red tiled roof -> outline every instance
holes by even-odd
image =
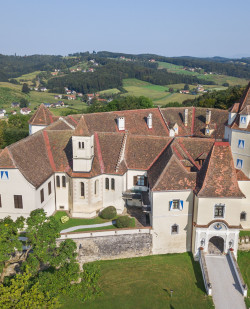
[[[11,155],[7,147],[5,149],[0,152],[0,164],[1,168],[16,168],[16,167],[15,163],[14,163]]]
[[[57,119],[60,118],[55,116],[49,111],[50,110],[43,105],[45,104],[41,104],[37,110],[34,114],[29,121],[29,124],[34,125],[44,125],[46,126],[52,123]]]
[[[77,125],[73,134],[75,136],[91,136],[91,135],[88,129],[84,116],[81,116],[80,120]]]

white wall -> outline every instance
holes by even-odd
[[[55,196],[54,179],[54,175],[53,175],[48,179],[38,188],[37,189],[35,195],[36,204],[36,208],[43,208],[45,212],[46,212],[48,216],[52,215],[55,210],[56,210],[55,203]],[[44,192],[44,201],[45,202],[41,203],[41,198],[40,193],[43,188]],[[48,183],[51,182],[51,193],[49,196],[48,187]]]
[[[45,128],[47,127],[44,125],[33,125],[29,124],[29,135],[31,135],[39,131],[40,130],[44,129]]]
[[[192,220],[193,198],[193,193],[190,191],[170,191],[168,192],[153,192],[152,218],[153,236],[153,254],[160,254],[191,251],[191,238]],[[178,199],[183,200],[183,210],[170,210],[170,201],[174,199]],[[179,228],[178,234],[171,234],[171,228],[173,224],[177,224]]]
[[[137,176],[142,175],[147,177],[147,172],[142,170],[128,170],[126,174],[127,182],[127,188],[125,189],[129,190],[133,189],[136,190],[147,191],[148,187],[146,186],[134,186],[134,176]]]
[[[56,202],[55,200],[56,205],[56,207],[55,205],[56,210],[69,210],[69,178],[67,174],[63,173],[55,173],[54,180],[53,180],[55,188],[56,196]],[[65,176],[66,178],[66,187],[63,187],[62,184],[62,177]],[[59,176],[60,180],[60,187],[57,187],[56,182],[56,177]]]

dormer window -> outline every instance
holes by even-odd
[[[84,142],[79,142],[78,145],[79,149],[84,149]]]
[[[246,124],[247,118],[246,120],[246,116],[241,116],[240,119],[240,123],[242,124]]]
[[[238,169],[242,169],[243,165],[243,160],[239,159],[237,159],[236,166]]]

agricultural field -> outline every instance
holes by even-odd
[[[103,309],[124,308],[128,309],[141,308],[149,308],[160,309],[164,308],[187,309],[195,308],[210,309],[214,308],[211,297],[207,296],[205,290],[199,264],[193,260],[191,254],[187,253],[181,254],[173,254],[153,256],[142,257],[109,261],[101,261],[92,263],[99,266],[101,274],[100,285],[103,294],[96,299],[87,301],[83,304],[71,299],[64,299],[62,308],[81,309],[79,308],[94,309]],[[173,291],[172,298],[170,292],[171,288]]]
[[[159,66],[159,70],[164,68],[168,70],[168,72],[179,74],[189,75],[204,79],[209,81],[213,81],[218,85],[224,85],[222,84],[227,83],[231,86],[240,85],[244,86],[248,84],[248,80],[241,78],[234,77],[230,76],[214,74],[210,74],[206,75],[196,72],[193,72],[184,70],[183,66],[175,65],[170,63],[164,62],[158,62]]]
[[[15,78],[18,82],[22,83],[26,83],[30,85],[32,84],[32,80],[36,78],[36,76],[40,73],[44,71],[34,71],[34,72],[27,74],[21,75],[20,77],[16,78]]]
[[[193,99],[197,96],[189,94],[171,93],[169,92],[169,88],[178,89],[183,89],[184,84],[179,84],[169,85],[163,86],[150,84],[150,83],[135,79],[123,79],[123,88],[129,92],[123,95],[145,96],[151,99],[155,105],[159,105],[159,106],[167,104],[171,102],[176,102],[181,103],[187,99]],[[194,86],[190,86],[190,90],[196,87]]]
[[[101,95],[108,95],[117,94],[121,92],[116,88],[111,88],[113,89],[109,89],[97,92]]]

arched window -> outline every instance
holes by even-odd
[[[115,180],[113,177],[111,180],[111,190],[115,190]]]
[[[179,226],[176,224],[175,224],[171,226],[171,234],[178,234],[179,232]]]
[[[62,187],[66,187],[66,177],[64,176],[62,176]]]
[[[94,194],[97,195],[99,194],[99,180],[95,180],[94,187]]]
[[[56,186],[59,187],[60,187],[60,176],[56,176]]]
[[[85,197],[85,186],[83,182],[81,182],[80,185],[81,193],[81,197]]]
[[[246,221],[246,214],[247,216],[246,212],[242,211],[244,212],[241,212],[240,217],[240,221]]]
[[[105,178],[105,189],[108,190],[109,190],[109,178]]]

